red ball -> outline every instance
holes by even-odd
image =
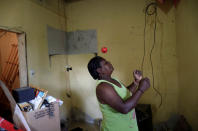
[[[107,52],[107,48],[106,47],[102,47],[101,50],[102,53],[106,53]]]

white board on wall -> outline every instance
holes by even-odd
[[[80,30],[72,32],[65,32],[54,28],[49,26],[47,26],[48,47],[48,51],[49,55],[68,54],[84,54],[97,53],[97,35],[96,30]]]

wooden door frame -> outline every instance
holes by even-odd
[[[4,31],[12,32],[17,34],[18,42],[18,49],[19,65],[19,73],[20,87],[22,87],[29,86],[28,71],[27,56],[27,48],[26,39],[26,35],[24,31],[17,30],[15,29],[11,29],[8,27],[0,27],[1,30],[6,30]]]
[[[18,55],[19,59],[19,71],[20,87],[30,86],[29,85],[28,73],[27,58],[27,49],[26,38],[26,34],[24,33],[19,33],[21,34],[17,34],[18,40],[18,51],[19,57]]]

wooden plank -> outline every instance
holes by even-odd
[[[3,71],[1,77],[1,78],[4,82],[6,78],[6,75],[9,70],[8,71],[9,68],[7,64],[5,64],[3,68]],[[9,62],[12,56],[13,51],[14,53],[14,48],[12,46],[10,54],[8,58],[8,60]]]
[[[9,72],[6,78],[8,79],[6,79],[10,87],[12,83],[11,82],[11,76],[15,73],[14,70],[16,66],[13,64],[8,64],[11,65],[11,69],[10,67]],[[13,55],[13,59],[9,62],[14,63],[16,64],[18,60],[18,50],[16,47],[16,50],[14,54]]]
[[[23,34],[18,34],[18,48],[19,56],[18,54],[19,58],[19,75],[20,83],[20,87],[23,87],[28,86],[28,82],[27,67],[26,54],[25,39],[25,33],[21,33]]]
[[[26,120],[23,115],[20,109],[16,103],[16,102],[11,94],[8,89],[2,81],[0,79],[0,86],[2,89],[4,93],[9,101],[11,108],[13,116],[13,120],[15,124],[18,128],[21,128],[27,131],[31,131]]]

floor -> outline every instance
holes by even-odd
[[[95,124],[91,124],[83,122],[74,122],[70,125],[69,129],[62,129],[62,131],[100,131],[99,128],[99,126]]]

